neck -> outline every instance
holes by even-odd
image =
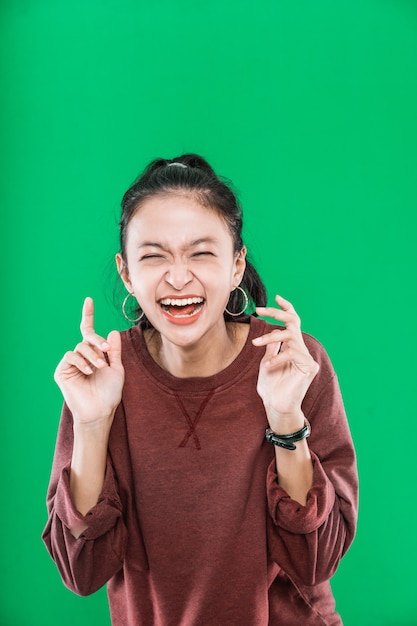
[[[155,361],[164,369],[173,375],[180,378],[205,377],[214,375],[221,371],[231,364],[244,346],[250,326],[246,324],[236,324],[230,323],[202,338],[198,343],[188,346],[178,346],[168,341],[157,332],[151,331],[145,337],[149,352]]]

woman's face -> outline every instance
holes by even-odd
[[[127,269],[123,265],[121,257],[117,255],[118,268],[128,290],[133,292],[146,316],[153,326],[167,339],[178,345],[190,345],[216,327],[224,327],[223,313],[231,292],[241,281],[245,267],[245,248],[238,254],[234,253],[232,237],[224,220],[214,211],[204,207],[190,194],[173,194],[155,197],[145,202],[132,218],[128,226],[126,245]]]

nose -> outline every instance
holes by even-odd
[[[182,261],[177,261],[172,263],[169,269],[166,274],[165,279],[167,283],[177,291],[182,290],[186,285],[192,281],[192,275],[186,263]]]

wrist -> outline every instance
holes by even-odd
[[[73,413],[73,426],[74,430],[79,430],[80,432],[84,432],[105,430],[110,428],[112,424],[115,412],[114,410],[108,413],[94,417],[90,415],[86,416],[78,413]]]
[[[98,419],[94,421],[81,421],[74,419],[73,428],[74,440],[74,444],[92,445],[95,447],[100,445],[107,446],[108,441],[113,420],[113,415],[106,418]]]
[[[276,433],[271,429],[267,429],[265,435],[266,439],[269,443],[274,445],[278,447],[293,451],[297,449],[296,442],[302,442],[305,438],[310,436],[311,430],[309,421],[305,418],[303,427],[297,431],[288,434]]]
[[[304,427],[305,423],[305,415],[301,410],[289,413],[283,413],[275,411],[267,411],[267,417],[270,429],[275,433],[285,435],[293,433]]]

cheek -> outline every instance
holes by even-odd
[[[221,299],[224,293],[231,289],[232,279],[233,273],[229,264],[225,264],[223,265],[214,265],[209,267],[199,268],[194,271],[194,275],[196,279],[203,287],[211,292],[212,296],[217,294]]]
[[[195,275],[202,281],[206,280],[208,285],[217,287],[222,290],[230,288],[233,283],[233,279],[235,271],[235,264],[228,258],[218,259],[217,262],[200,268],[196,268]]]
[[[156,289],[159,282],[159,277],[157,276],[155,271],[149,271],[149,269],[144,271],[137,271],[132,279],[132,283],[135,291],[138,295],[147,296],[151,297],[152,293]]]

